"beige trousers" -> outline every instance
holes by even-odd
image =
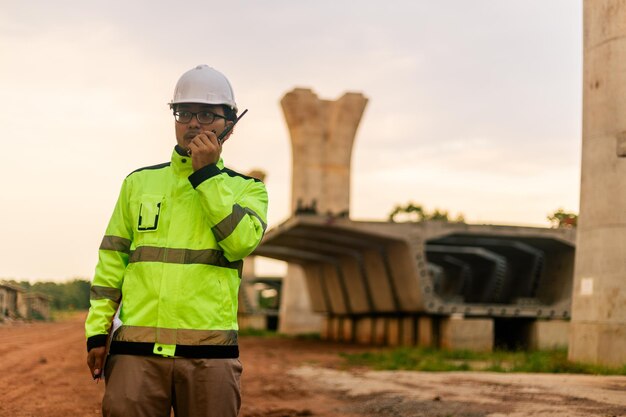
[[[106,388],[102,404],[103,417],[169,417],[172,407],[176,417],[237,417],[241,405],[240,382],[242,367],[239,359],[197,359],[154,357],[127,355],[112,355],[108,359],[105,369]]]

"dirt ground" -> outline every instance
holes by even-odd
[[[409,417],[428,416],[439,417],[568,416],[626,416],[626,377],[610,377],[567,375],[395,372],[347,368],[337,352],[360,352],[367,348],[315,341],[242,337],[240,343],[244,372],[242,381],[243,399],[241,417],[291,417],[302,416],[335,417],[379,416],[384,417]],[[83,313],[54,323],[17,323],[0,325],[0,417],[39,417],[100,416],[100,402],[104,389],[104,383],[96,384],[91,378],[85,363],[85,348],[83,333]]]

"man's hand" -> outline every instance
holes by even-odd
[[[218,142],[216,133],[213,131],[205,131],[194,137],[189,144],[188,148],[191,153],[193,171],[196,171],[205,166],[216,163],[219,161],[222,149],[222,145]]]
[[[91,374],[94,379],[102,378],[104,370],[102,369],[104,364],[106,351],[106,347],[102,346],[100,347],[96,347],[89,350],[87,358],[87,363],[89,367]]]

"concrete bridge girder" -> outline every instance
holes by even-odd
[[[358,314],[382,312],[391,313],[399,311],[414,311],[419,302],[416,298],[417,290],[417,276],[412,276],[414,291],[408,293],[402,289],[412,285],[406,282],[408,276],[415,273],[416,269],[406,243],[392,238],[379,236],[348,229],[331,230],[303,226],[287,230],[278,230],[274,233],[270,232],[262,245],[256,250],[255,255],[271,257],[300,264],[304,268],[314,311],[335,314]]]
[[[466,291],[462,294],[467,295],[461,301],[482,300],[491,300],[495,301],[499,300],[503,289],[507,274],[509,273],[507,265],[506,258],[483,248],[469,247],[454,247],[439,245],[427,245],[427,256],[429,261],[437,264],[437,258],[436,254],[442,254],[447,257],[451,257],[455,260],[462,262],[466,265],[478,265],[478,274],[471,270],[475,268],[470,267],[470,276],[473,278],[471,283],[464,286]],[[443,291],[434,291],[443,297]],[[433,282],[433,287],[437,287],[437,282]]]
[[[255,254],[302,264],[314,311],[343,316],[387,314],[428,314],[445,315],[460,313],[471,316],[483,316],[567,318],[569,314],[575,233],[570,230],[453,224],[440,223],[400,224],[377,222],[355,222],[350,220],[307,215],[295,217],[268,232]],[[479,295],[465,300],[461,297],[449,297],[436,286],[436,277],[428,271],[428,265],[437,264],[437,254],[443,254],[472,267],[473,279],[487,283]],[[491,275],[480,275],[479,262],[491,262]],[[520,279],[532,282],[516,283]],[[510,271],[512,265],[519,271]]]
[[[315,294],[312,298],[313,311],[320,312],[333,311],[341,314],[362,313],[375,310],[366,278],[367,273],[363,263],[363,257],[360,251],[337,243],[329,243],[321,233],[316,237],[307,238],[307,233],[295,232],[280,239],[280,244],[292,248],[308,252],[321,254],[325,257],[332,258],[332,261],[323,262],[318,265],[306,265],[310,262],[302,264],[308,275],[315,275],[319,278],[306,280],[310,294]],[[318,268],[324,269],[318,272]]]

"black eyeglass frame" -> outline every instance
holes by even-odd
[[[205,110],[197,112],[193,112],[186,110],[177,110],[173,112],[176,122],[181,123],[189,123],[195,116],[200,124],[210,124],[214,122],[218,118],[226,120],[228,119],[224,116],[220,115],[210,111]],[[211,115],[210,121],[203,121],[200,119],[209,120],[198,116],[203,114]],[[185,113],[188,114],[188,117],[181,118],[181,113]]]

